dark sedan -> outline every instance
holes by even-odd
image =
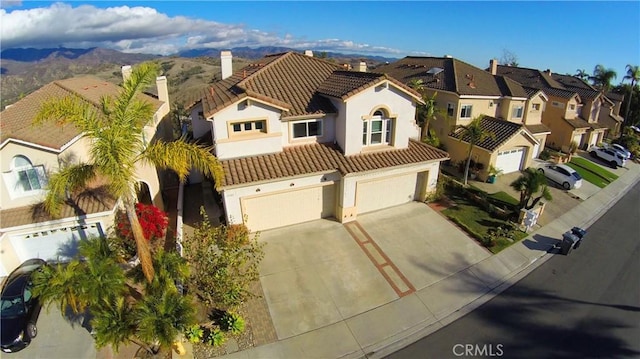
[[[32,283],[31,276],[33,272],[38,270],[47,264],[45,261],[40,259],[29,259],[23,263],[9,275],[1,293],[0,303],[1,345],[1,351],[8,353],[15,352],[25,348],[37,334],[37,329],[36,324],[41,308],[41,304],[37,298],[32,295]]]

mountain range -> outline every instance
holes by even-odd
[[[59,47],[42,49],[30,48],[15,48],[5,49],[0,52],[1,65],[0,70],[0,87],[2,91],[1,101],[2,108],[17,101],[21,98],[50,82],[76,76],[90,74],[118,84],[121,80],[120,68],[124,65],[131,65],[150,60],[158,61],[169,81],[170,95],[177,99],[183,94],[205,86],[219,77],[220,67],[219,58],[221,49],[194,49],[167,56],[128,53],[102,48],[79,49]],[[269,54],[298,50],[292,48],[267,46],[255,48],[243,47],[232,48],[234,70],[243,66],[252,60],[261,58]],[[392,58],[354,54],[345,54],[330,52],[315,52],[313,56],[319,56],[338,63],[352,63],[356,61],[366,61],[369,67],[382,63],[397,60]]]

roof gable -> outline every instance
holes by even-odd
[[[503,120],[488,116],[484,116],[480,122],[480,125],[482,129],[493,134],[493,138],[489,136],[475,146],[480,147],[491,152],[496,150],[514,136],[523,131],[527,132],[526,128],[523,125]],[[459,128],[449,135],[457,139],[468,143],[471,138],[467,135],[463,135],[463,129]],[[529,137],[533,139],[533,137],[529,132]]]

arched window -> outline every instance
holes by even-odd
[[[371,118],[363,121],[363,129],[362,146],[380,145],[386,145],[391,144],[391,140],[393,123],[393,119],[389,118],[385,111],[381,110],[376,110]]]
[[[46,178],[43,166],[33,166],[30,160],[26,157],[22,155],[17,155],[12,160],[12,169],[11,173],[14,181],[7,181],[8,184],[13,182],[13,186],[9,186],[13,195],[19,195],[28,193],[34,191],[42,190],[46,182]]]

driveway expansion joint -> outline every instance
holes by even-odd
[[[368,233],[357,221],[343,224],[346,230],[364,252],[376,268],[394,290],[399,297],[403,297],[416,292],[415,288],[398,268],[382,250]]]

